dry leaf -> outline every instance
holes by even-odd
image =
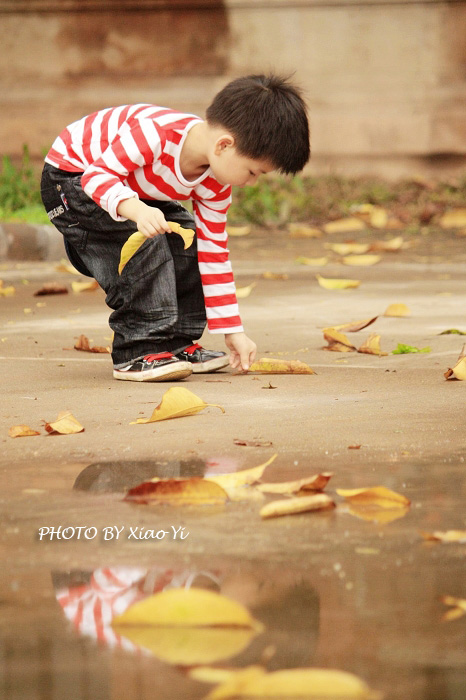
[[[366,226],[364,222],[360,219],[355,217],[348,217],[332,221],[324,225],[324,230],[327,234],[342,233],[365,230]]]
[[[262,358],[250,365],[249,372],[259,372],[263,374],[315,374],[315,372],[304,362],[297,360],[287,360],[272,358]]]
[[[370,354],[380,356],[385,356],[389,354],[381,350],[380,345],[380,335],[372,332],[364,343],[358,350],[359,354],[360,353]]]
[[[183,505],[220,505],[225,503],[228,497],[224,489],[217,484],[199,477],[193,477],[186,479],[160,479],[144,482],[129,490],[123,500],[140,504],[165,504],[178,506]]]
[[[385,228],[387,225],[389,216],[387,211],[383,207],[374,206],[370,213],[369,220],[370,225],[375,228]]]
[[[182,387],[172,387],[165,392],[160,403],[154,410],[150,418],[139,418],[130,424],[141,423],[150,423],[174,418],[194,415],[208,406],[218,407],[225,414],[225,409],[219,405],[213,404],[207,404],[192,392]]]
[[[11,426],[8,433],[11,438],[21,437],[32,436],[40,435],[40,433],[36,431],[31,429],[28,425],[21,424],[21,425]]]
[[[429,541],[437,541],[445,543],[459,543],[463,544],[466,543],[466,531],[456,530],[451,530],[447,531],[436,531],[432,533],[422,532],[421,534],[423,538]]]
[[[296,698],[302,698],[308,700],[338,700],[380,700],[381,695],[375,692],[363,681],[355,675],[338,670],[311,668],[288,669],[267,673],[262,667],[250,667],[233,674],[220,685],[213,689],[204,700],[232,700],[236,698],[285,698],[289,700]]]
[[[274,454],[271,458],[264,463],[256,467],[231,473],[214,476],[206,477],[206,480],[215,482],[228,492],[230,488],[234,488],[243,486],[250,485],[260,480],[267,466],[269,466],[276,458],[278,454]]]
[[[453,369],[448,369],[444,374],[446,379],[454,378],[462,381],[466,380],[466,343],[463,348]]]
[[[123,246],[120,253],[120,261],[118,269],[119,274],[121,274],[126,264],[148,238],[142,233],[137,231],[129,237]],[[182,236],[184,243],[184,249],[189,248],[192,243],[195,233],[192,229],[186,229],[182,227],[176,222],[167,221],[167,223],[170,227],[172,232]]]
[[[276,273],[269,271],[267,271],[262,274],[262,278],[270,280],[285,280],[289,279],[289,275],[284,273]]]
[[[296,264],[297,263],[309,266],[317,266],[321,267],[326,265],[328,261],[328,257],[323,257],[311,258],[303,256],[299,257],[295,259]]]
[[[343,257],[342,262],[347,265],[354,266],[371,266],[381,261],[381,256],[377,255],[352,255]]]
[[[260,515],[263,519],[277,517],[311,511],[334,508],[336,503],[326,494],[316,494],[311,496],[306,496],[273,501],[265,505],[260,511]]]
[[[3,282],[4,281],[0,280],[0,297],[3,296],[8,297],[6,296],[11,296],[15,294],[15,287],[11,285],[5,287],[3,286]]]
[[[270,447],[273,443],[269,441],[254,440],[250,440],[234,439],[233,441],[235,445],[241,446],[256,447]]]
[[[396,252],[400,250],[405,247],[403,236],[398,236],[386,241],[381,241],[379,240],[370,245],[370,251]]]
[[[368,252],[370,245],[361,243],[337,243],[325,245],[334,252],[342,256],[347,256],[351,254],[355,254],[360,255]]]
[[[71,281],[71,284],[73,292],[78,293],[90,291],[93,291],[99,288],[99,284],[95,279],[90,282]]]
[[[58,284],[57,282],[50,282],[44,284],[39,290],[35,292],[33,296],[55,295],[58,294],[68,294],[68,289],[66,286]]]
[[[66,272],[75,275],[79,276],[81,274],[75,267],[70,264],[68,260],[62,258],[59,264],[55,266],[55,270],[61,272]]]
[[[367,504],[375,505],[381,508],[403,508],[410,505],[410,500],[404,496],[393,491],[382,485],[377,487],[372,487],[356,489],[336,489],[337,494],[354,503]]]
[[[309,226],[305,224],[299,223],[289,223],[288,228],[289,234],[291,238],[318,238],[322,237],[323,233],[319,228]]]
[[[388,508],[386,507],[382,507],[372,504],[367,504],[354,502],[350,502],[347,507],[349,513],[354,516],[369,522],[375,522],[379,524],[387,524],[401,518],[405,517],[409,511],[409,507],[405,506],[399,507],[397,506]]]
[[[337,279],[325,278],[320,275],[316,275],[319,285],[324,288],[330,290],[339,290],[351,288],[357,288],[361,284],[360,280],[348,279]]]
[[[329,330],[334,331],[357,332],[365,328],[373,323],[377,320],[378,316],[372,318],[363,320],[349,322],[342,324],[337,325],[323,329],[324,332]]]
[[[466,226],[466,208],[457,208],[446,212],[440,219],[439,224],[443,229],[458,228]]]
[[[336,352],[351,352],[356,350],[356,349],[349,340],[346,335],[332,328],[327,328],[329,329],[324,329],[324,338],[327,342],[328,346],[323,349]]]
[[[45,423],[45,429],[48,433],[71,434],[79,433],[84,431],[84,428],[71,413],[70,411],[64,411],[59,413],[56,422]]]
[[[249,296],[254,288],[257,284],[257,282],[254,282],[250,284],[250,285],[242,287],[236,288],[236,294],[237,298],[245,298]]]
[[[274,483],[267,483],[259,484],[256,488],[263,493],[288,494],[296,493],[300,491],[320,491],[324,489],[333,474],[332,472],[325,472],[323,473],[293,481]]]
[[[162,591],[133,604],[123,613],[113,618],[112,626],[116,628],[136,625],[158,627],[229,627],[254,629],[259,632],[264,627],[252,617],[247,609],[240,603],[215,592],[199,588],[192,587],[188,589],[182,588],[174,588]]]
[[[194,238],[195,232],[194,230],[190,229],[183,228],[179,223],[169,221],[167,222],[170,227],[172,232],[178,234],[183,238],[184,244],[184,250],[188,249],[192,244]]]
[[[74,349],[87,352],[94,353],[110,353],[110,348],[108,347],[97,346],[91,347],[88,339],[85,335],[81,334],[78,339],[74,346]]]
[[[383,315],[383,316],[388,317],[406,317],[411,315],[410,309],[403,303],[393,303],[388,306]]]
[[[249,225],[241,226],[235,226],[227,225],[227,232],[229,236],[238,237],[249,235],[251,232],[251,228]]]
[[[442,617],[442,621],[451,621],[459,618],[466,614],[466,599],[459,598],[450,596],[443,596],[441,600],[445,605],[454,606],[452,610],[447,611]]]

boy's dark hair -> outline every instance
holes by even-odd
[[[214,98],[206,113],[207,120],[211,125],[224,127],[235,137],[238,153],[256,160],[268,160],[279,172],[295,174],[301,170],[310,158],[309,127],[306,106],[299,89],[290,82],[288,78],[272,75],[251,75],[234,80],[225,86]]]

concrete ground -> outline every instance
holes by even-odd
[[[210,375],[193,375],[181,384],[210,404],[219,404],[190,417],[143,425],[132,424],[138,417],[149,416],[171,384],[139,384],[112,380],[110,356],[76,351],[72,347],[81,333],[99,347],[111,343],[103,291],[72,293],[70,273],[56,271],[55,260],[6,260],[0,267],[2,286],[13,285],[17,293],[0,299],[0,358],[2,373],[0,485],[2,521],[0,545],[5,571],[1,584],[0,696],[13,700],[85,700],[205,698],[211,686],[188,677],[189,663],[159,651],[145,652],[109,633],[109,596],[98,583],[104,572],[118,572],[120,591],[159,578],[216,587],[225,594],[245,603],[265,626],[265,631],[240,653],[204,654],[202,664],[239,667],[262,662],[269,670],[305,666],[333,668],[354,673],[389,700],[461,700],[466,686],[465,617],[445,622],[443,595],[466,599],[465,544],[426,543],[421,532],[465,530],[466,382],[446,380],[443,373],[455,363],[466,337],[439,334],[448,329],[466,330],[466,241],[450,231],[405,237],[412,245],[397,253],[385,253],[374,267],[346,267],[324,244],[350,237],[295,240],[283,233],[262,231],[243,238],[232,238],[230,247],[238,288],[257,282],[250,295],[239,302],[247,332],[259,344],[258,356],[302,360],[315,370],[316,375],[236,375],[227,370]],[[287,480],[323,472],[334,473],[326,489],[338,506],[332,510],[261,521],[257,500],[199,507],[135,506],[122,501],[125,489],[153,476],[200,476],[258,466],[276,453],[276,459],[264,474],[264,481]],[[383,486],[409,498],[410,507],[388,515],[353,513],[336,489]],[[347,335],[358,348],[372,331],[379,334],[386,356],[325,351],[322,328],[378,315],[372,327]],[[86,429],[77,435],[48,435],[42,426],[69,409]],[[39,527],[96,528],[95,538],[39,538]],[[341,291],[324,290],[315,279],[316,275],[361,279],[360,288]],[[52,280],[69,287],[66,295],[36,297],[33,293]],[[382,316],[390,303],[405,303],[412,313],[407,319]],[[25,423],[41,435],[14,439],[8,436],[9,427]],[[326,254],[330,261],[323,269],[300,265],[297,256],[319,257]],[[398,342],[432,350],[428,353],[393,355]],[[394,234],[360,232],[351,237],[361,241],[389,238]],[[93,597],[83,608],[64,603],[92,590]],[[211,349],[222,349],[222,336],[205,336],[201,342]],[[105,541],[104,527],[124,527],[118,540]],[[139,539],[151,530],[171,533],[162,539]],[[263,279],[264,271],[288,276],[284,279]],[[171,532],[185,533],[182,541]]]

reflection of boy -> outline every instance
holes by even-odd
[[[305,105],[297,89],[289,81],[275,76],[251,76],[234,80],[218,93],[207,111],[207,120],[145,103],[101,110],[67,126],[55,141],[46,158],[41,187],[43,202],[54,225],[63,233],[69,258],[78,270],[95,278],[105,291],[107,304],[113,309],[109,322],[114,332],[113,350],[114,378],[144,381],[185,378],[193,371],[208,372],[229,364],[225,353],[207,351],[193,341],[200,338],[207,322],[210,333],[224,333],[231,366],[247,370],[256,353],[255,343],[244,334],[238,310],[232,272],[227,249],[226,214],[231,201],[231,185],[253,185],[261,174],[274,170],[294,174],[303,168],[309,157],[309,130]],[[148,239],[118,275],[120,250],[130,234],[139,229]],[[179,235],[161,235],[170,231],[168,220],[196,230],[195,244],[185,251]],[[194,219],[176,200],[193,201]]]

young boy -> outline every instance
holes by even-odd
[[[194,372],[210,372],[227,365],[247,371],[256,354],[256,344],[244,333],[238,310],[233,275],[227,252],[226,214],[231,201],[231,186],[253,185],[261,174],[274,170],[294,174],[302,169],[310,157],[309,128],[305,104],[298,89],[286,78],[260,75],[238,78],[222,88],[208,108],[205,121],[196,116],[148,104],[140,104],[104,109],[78,120],[63,130],[46,156],[41,185],[42,199],[51,221],[63,235],[69,260],[81,273],[93,277],[106,292],[106,302],[112,310],[109,321],[114,333],[112,357],[114,378],[135,381],[178,380]],[[195,342],[203,333],[206,322],[211,333],[224,333],[229,353],[207,351]],[[121,249],[129,236],[138,230],[148,238],[118,274]],[[194,244],[185,251],[182,238],[172,233],[167,221],[196,230]],[[194,218],[176,200],[193,201]]]

